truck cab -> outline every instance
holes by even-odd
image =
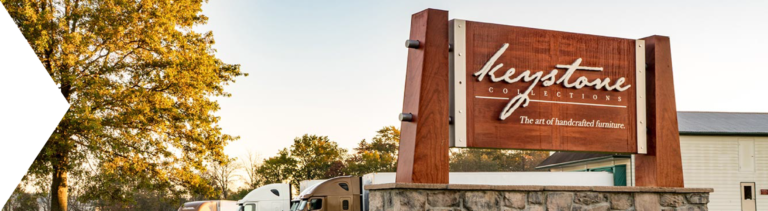
[[[362,190],[360,177],[352,176],[343,176],[339,177],[333,178],[312,186],[301,192],[298,203],[291,211],[362,211],[361,200],[361,196]]]
[[[300,199],[296,198],[295,199],[291,201],[290,206],[290,211],[296,211],[298,210],[298,206],[300,202]]]
[[[290,184],[275,183],[277,184],[271,184],[260,187],[250,192],[242,199],[237,202],[239,206],[239,211],[290,211],[291,199]]]

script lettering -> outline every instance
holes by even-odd
[[[580,66],[583,59],[579,58],[569,65],[558,64],[554,67],[561,69],[566,69],[564,75],[557,79],[558,69],[552,69],[548,74],[544,75],[544,71],[540,71],[533,73],[527,69],[515,77],[516,68],[510,68],[500,77],[496,77],[495,72],[503,67],[503,63],[496,64],[496,62],[510,45],[506,42],[489,60],[481,69],[473,74],[480,82],[488,75],[492,83],[503,82],[510,84],[522,81],[530,84],[526,90],[521,93],[518,89],[518,94],[508,102],[499,117],[502,121],[506,119],[520,107],[527,107],[530,101],[529,95],[532,95],[531,91],[535,86],[541,82],[541,85],[545,87],[557,84],[561,84],[567,88],[580,89],[584,87],[592,87],[598,90],[603,89],[607,91],[611,91],[615,90],[621,92],[629,89],[632,85],[624,85],[626,79],[622,77],[618,79],[611,85],[611,78],[589,80],[586,76],[579,77],[574,80],[570,80],[573,73],[579,70],[586,71],[603,71],[603,67],[594,67]],[[570,93],[571,97],[574,93]]]

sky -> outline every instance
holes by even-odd
[[[207,25],[196,27],[196,31],[213,31],[218,57],[228,63],[241,64],[242,71],[251,74],[226,88],[233,96],[229,98],[218,98],[221,108],[217,113],[221,118],[220,125],[225,133],[240,136],[240,140],[230,143],[224,151],[232,157],[241,157],[249,151],[259,153],[263,158],[274,156],[280,148],[290,147],[294,138],[308,133],[327,136],[344,148],[353,149],[361,139],[370,139],[378,129],[390,125],[399,126],[398,115],[402,109],[407,53],[403,43],[408,38],[411,15],[427,8],[448,10],[450,18],[571,32],[636,39],[654,35],[662,35],[671,37],[675,89],[678,111],[768,112],[768,65],[768,30],[766,26],[768,1],[488,1],[310,1],[210,0],[203,8],[203,13],[210,18]]]

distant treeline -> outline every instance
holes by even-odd
[[[69,210],[174,210],[186,201],[222,199],[239,200],[252,190],[266,184],[277,183],[289,183],[293,185],[294,190],[298,190],[299,182],[303,180],[324,179],[346,175],[362,175],[375,172],[395,172],[397,168],[397,156],[400,138],[400,130],[393,126],[386,126],[376,132],[375,136],[369,140],[362,139],[356,148],[349,150],[339,147],[337,143],[324,136],[306,134],[295,138],[292,145],[279,151],[276,155],[261,160],[257,154],[249,153],[246,158],[230,159],[228,163],[210,162],[199,176],[204,181],[204,185],[213,187],[213,195],[200,194],[194,195],[147,187],[128,193],[131,197],[110,199],[106,197],[85,197],[88,193],[78,187],[93,185],[104,181],[94,181],[74,180],[70,181],[69,196]],[[548,156],[548,152],[534,151],[479,149],[452,149],[450,153],[450,170],[456,172],[535,171],[535,166]],[[25,178],[2,211],[47,210],[51,199],[48,184],[51,178]],[[185,193],[195,193],[194,190]]]
[[[298,190],[300,181],[304,180],[325,179],[345,175],[362,175],[375,172],[395,172],[397,168],[397,157],[400,139],[400,130],[393,126],[386,126],[379,130],[371,140],[362,140],[352,152],[339,147],[336,142],[330,140],[325,136],[319,136],[307,134],[294,139],[294,143],[291,147],[280,150],[277,155],[265,159],[261,162],[250,162],[251,166],[245,165],[251,171],[245,187],[241,188],[231,195],[230,199],[239,199],[253,189],[265,184],[278,183],[291,183],[294,190]],[[535,171],[535,166],[548,157],[549,152],[541,151],[499,150],[489,149],[452,149],[450,153],[450,171],[455,172],[488,172],[511,171]]]

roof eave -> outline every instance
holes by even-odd
[[[584,162],[588,162],[606,159],[613,158],[629,158],[632,156],[630,155],[608,155],[604,156],[585,159],[571,161],[558,163],[535,167],[535,169],[543,169],[550,168],[567,165],[577,163]]]
[[[714,136],[768,136],[768,132],[735,132],[713,131],[680,131],[679,133],[680,135],[701,136],[711,135]]]

